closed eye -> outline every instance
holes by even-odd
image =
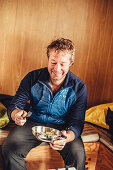
[[[66,66],[66,64],[61,64],[61,66]]]
[[[51,64],[57,64],[55,62],[51,62]]]

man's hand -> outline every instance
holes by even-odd
[[[50,144],[51,148],[55,150],[62,150],[65,146],[65,144],[74,140],[75,139],[75,135],[73,131],[64,131],[63,129],[62,134],[62,136],[67,137],[63,139],[57,139],[53,140]]]
[[[11,116],[13,120],[14,122],[15,120],[15,124],[22,126],[25,124],[26,120],[25,116],[27,115],[27,112],[23,110],[16,109],[12,112]]]

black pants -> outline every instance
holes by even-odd
[[[4,170],[26,170],[26,167],[24,159],[27,155],[30,150],[35,147],[41,144],[42,142],[37,140],[33,135],[32,132],[32,128],[33,126],[42,125],[36,122],[28,121],[28,119],[24,126],[18,126],[13,129],[10,133],[5,141],[2,146],[2,154],[4,166]],[[77,138],[72,142],[66,144],[63,150],[59,151],[58,151],[61,155],[64,160],[66,166],[73,166],[79,170],[85,170],[85,155],[84,146],[81,138]],[[43,125],[51,127],[56,128],[60,130],[64,128],[63,127],[58,125],[48,124],[43,124]]]

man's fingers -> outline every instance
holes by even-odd
[[[66,140],[64,139],[57,139],[53,141],[50,143],[50,146],[53,148],[51,149],[58,150],[62,150],[64,147],[66,143]]]
[[[67,137],[66,131],[64,130],[61,131],[61,132],[63,136]]]
[[[65,145],[55,145],[51,143],[50,144],[51,148],[55,150],[62,150],[63,149]]]
[[[16,113],[15,117],[21,117],[24,112],[24,110],[20,110]]]
[[[24,118],[27,114],[27,112],[23,110],[21,110],[14,116],[20,119],[24,119]]]
[[[25,124],[26,120],[27,119],[17,119],[19,118],[15,119],[15,123],[18,125],[23,126]]]
[[[27,113],[26,111],[23,111],[23,114],[21,115],[23,119],[26,117]]]

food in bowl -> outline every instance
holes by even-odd
[[[61,131],[58,130],[53,128],[42,126],[35,126],[32,128],[32,132],[35,137],[39,140],[41,141],[50,142],[55,139],[63,139],[66,137],[62,137],[62,135]]]

